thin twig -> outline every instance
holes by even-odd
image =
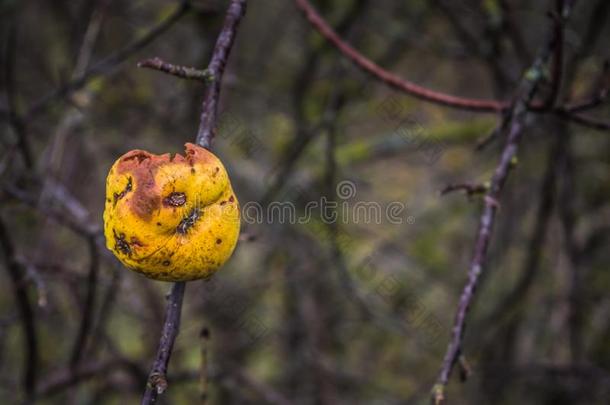
[[[499,123],[490,134],[476,141],[475,151],[481,151],[497,139],[503,134],[507,133],[507,126],[510,121],[510,112],[503,113]]]
[[[179,331],[181,311],[186,282],[176,282],[173,285],[167,299],[168,303],[166,310],[165,318],[158,349],[156,357],[149,375],[145,392],[142,400],[141,405],[154,404],[158,395],[163,393],[167,388],[168,384],[166,374],[174,343]]]
[[[188,67],[170,64],[157,57],[148,59],[138,62],[137,66],[141,68],[147,68],[160,71],[164,73],[170,74],[181,78],[201,81],[207,84],[212,82],[214,79],[213,75],[207,70],[202,70],[191,67]]]
[[[328,41],[332,44],[345,56],[355,64],[376,79],[395,89],[425,101],[453,108],[478,112],[495,113],[511,110],[513,102],[484,99],[475,99],[456,96],[436,91],[426,88],[404,79],[386,70],[359,52],[340,37],[317,12],[308,0],[295,0],[298,7],[303,13],[312,26]],[[599,130],[610,130],[610,123],[570,112],[564,107],[560,107],[550,110],[553,114],[576,123]],[[531,112],[550,112],[543,103],[530,101],[527,107]]]
[[[331,43],[349,59],[362,69],[388,85],[396,89],[423,100],[446,106],[474,111],[487,112],[497,112],[505,110],[511,107],[509,103],[493,100],[473,99],[455,96],[428,89],[406,80],[386,70],[363,55],[341,38],[317,12],[307,0],[295,0],[299,8],[314,28],[327,40]]]
[[[238,26],[246,11],[246,0],[233,0],[229,6],[222,30],[217,40],[212,57],[207,69],[206,69],[213,79],[213,83],[207,88],[204,98],[200,123],[196,141],[200,146],[210,149],[212,140],[215,135],[218,107],[221,83],[229,54],[232,48]]]

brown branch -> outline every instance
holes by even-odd
[[[176,338],[179,332],[182,303],[186,284],[185,282],[175,282],[167,299],[168,301],[163,328],[155,361],[149,374],[146,388],[141,404],[155,404],[157,396],[166,390],[168,385],[166,377],[167,370],[173,347]]]
[[[27,283],[24,282],[25,275],[21,267],[15,257],[14,247],[10,237],[10,232],[0,217],[0,243],[5,262],[13,287],[15,298],[20,315],[25,339],[25,343],[23,361],[23,384],[26,397],[29,400],[33,400],[35,395],[39,357],[38,342],[35,323],[35,314],[27,294]]]
[[[213,82],[206,90],[203,103],[200,124],[196,140],[197,144],[209,149],[211,148],[211,142],[215,135],[219,97],[220,97],[220,87],[229,54],[232,48],[238,26],[246,11],[246,0],[233,0],[229,6],[222,30],[217,40],[211,60],[206,70],[211,75]]]
[[[397,90],[426,101],[453,108],[479,112],[487,112],[496,113],[510,110],[513,102],[493,100],[465,98],[436,91],[423,87],[402,78],[386,70],[369,59],[350,45],[339,36],[317,12],[307,0],[295,0],[298,7],[303,13],[312,26],[328,41],[332,44],[345,56],[355,64],[376,79]],[[550,111],[563,118],[591,128],[602,130],[610,130],[610,123],[592,118],[572,113],[563,107],[558,107]],[[549,112],[544,103],[530,101],[527,107],[531,112]]]
[[[170,64],[157,57],[153,58],[138,62],[137,66],[141,68],[147,68],[159,71],[176,76],[180,78],[201,81],[207,84],[211,83],[215,77],[207,70],[202,70],[191,67],[188,67]]]
[[[200,146],[210,149],[216,126],[218,99],[220,95],[220,89],[221,81],[229,54],[231,50],[239,23],[246,11],[246,0],[232,0],[226,14],[224,24],[216,43],[210,63],[206,71],[212,75],[214,81],[207,89],[204,98],[201,120],[196,140]],[[168,301],[163,328],[156,357],[149,375],[146,389],[141,404],[146,405],[155,403],[158,395],[163,393],[167,388],[167,381],[166,374],[174,343],[179,331],[182,304],[186,283],[178,282],[173,285]],[[174,74],[169,71],[165,73]]]
[[[386,70],[363,55],[340,37],[317,12],[311,4],[306,0],[295,0],[298,7],[304,14],[307,19],[311,24],[322,36],[336,47],[341,52],[359,67],[376,78],[382,81],[391,87],[426,101],[450,107],[474,111],[487,112],[497,112],[505,110],[510,107],[510,103],[492,100],[473,99],[460,97],[447,94],[428,89],[406,80]]]
[[[441,404],[445,402],[445,396],[444,391],[452,371],[462,352],[462,343],[465,330],[465,323],[468,311],[474,298],[476,289],[483,271],[492,234],[500,195],[512,167],[513,160],[516,156],[523,132],[528,108],[536,93],[540,82],[543,76],[542,71],[547,63],[553,48],[554,35],[551,35],[551,39],[544,45],[522,82],[518,98],[513,105],[506,142],[498,164],[491,179],[489,188],[485,195],[483,211],[481,215],[477,232],[474,251],[468,274],[468,278],[460,297],[451,336],[436,383],[432,391],[432,400],[434,404]]]

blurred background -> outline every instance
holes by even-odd
[[[497,115],[447,109],[406,96],[364,74],[312,29],[292,1],[251,1],[240,27],[223,82],[218,130],[213,149],[226,165],[242,207],[257,207],[262,214],[273,203],[289,203],[300,216],[311,201],[337,202],[338,220],[328,222],[317,207],[302,221],[244,215],[241,239],[232,258],[212,280],[187,283],[181,327],[168,373],[169,388],[158,403],[177,404],[200,403],[201,350],[206,349],[210,404],[427,404],[448,343],[459,296],[465,282],[482,203],[480,194],[440,193],[448,184],[488,182],[504,142],[496,139],[480,150],[475,149],[500,123]],[[118,157],[133,148],[156,153],[181,152],[197,133],[204,84],[138,68],[137,61],[156,56],[178,65],[206,67],[229,1],[192,0],[185,9],[176,1],[56,0],[1,0],[0,233],[2,260],[0,275],[0,403],[81,404],[138,403],[157,348],[170,284],[149,280],[122,267],[105,247],[100,235],[107,170]],[[447,392],[451,404],[605,404],[610,396],[610,283],[608,243],[610,232],[610,134],[545,114],[531,114],[513,173],[504,190],[485,273],[467,322],[464,350],[468,366],[453,373]],[[477,98],[510,99],[548,31],[553,1],[532,2],[519,0],[455,1],[327,0],[312,3],[343,38],[380,65],[419,84],[448,93]],[[606,0],[578,1],[565,32],[564,80],[559,100],[588,97],[609,83],[607,71],[610,5]],[[353,215],[364,205],[382,207],[380,218]],[[608,118],[610,109],[601,103],[593,115]],[[470,371],[467,382],[459,382],[466,369]],[[389,216],[387,206],[402,207]]]

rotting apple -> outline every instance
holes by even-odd
[[[114,163],[107,177],[104,217],[104,230],[107,246],[121,262],[131,269],[153,279],[167,281],[185,281],[209,277],[223,265],[232,254],[238,239],[240,228],[240,210],[226,170],[220,160],[209,150],[187,142],[184,156],[177,154],[173,157],[169,154],[157,155],[141,150],[132,150],[123,155]]]

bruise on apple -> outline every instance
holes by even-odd
[[[204,164],[213,160],[213,155],[205,149],[190,143],[186,143],[184,156],[177,154],[173,156],[169,154],[157,155],[141,150],[133,150],[124,155],[119,161],[116,169],[118,174],[129,174],[135,183],[135,187],[128,184],[129,191],[134,187],[134,194],[128,203],[132,211],[141,218],[148,221],[152,218],[153,213],[159,209],[162,203],[176,207],[186,204],[186,197],[183,193],[177,192],[163,198],[155,181],[155,175],[159,167],[172,163],[184,163],[192,167],[197,163]]]

